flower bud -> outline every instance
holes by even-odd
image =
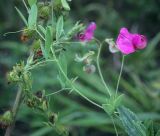
[[[89,74],[91,74],[95,72],[96,70],[96,69],[95,65],[91,64],[88,64],[83,67],[83,71],[84,71]]]
[[[5,128],[11,125],[13,121],[13,115],[11,111],[7,111],[1,116],[0,117],[0,124],[1,128]]]
[[[42,103],[42,107],[43,111],[46,111],[48,108],[48,103],[45,99]]]
[[[39,16],[42,20],[43,19],[47,20],[49,18],[50,12],[50,6],[49,5],[45,5],[41,7],[40,6],[39,12]]]
[[[84,30],[84,28],[83,24],[79,23],[78,21],[73,27],[67,34],[68,39],[71,39],[73,37],[78,33],[79,33]]]
[[[20,63],[22,64],[16,64],[18,65],[14,66],[12,71],[7,74],[7,77],[8,81],[12,83],[13,82],[17,82],[21,81],[23,72],[24,72],[24,63]]]

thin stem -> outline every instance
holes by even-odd
[[[21,103],[22,93],[22,89],[20,85],[19,87],[16,98],[12,111],[13,115],[13,123],[8,127],[6,131],[5,136],[11,136],[12,131],[14,127],[15,123],[16,116]]]
[[[99,62],[100,54],[103,43],[101,44],[100,45],[100,46],[98,50],[97,61],[97,66],[99,74],[103,84],[104,84],[105,87],[110,97],[111,95],[111,93],[109,88],[105,82],[102,74]]]
[[[25,0],[23,0],[23,3],[28,13],[29,13],[29,8],[28,8],[26,3]]]
[[[123,54],[122,58],[122,62],[121,65],[120,72],[117,83],[116,90],[116,96],[118,91],[120,80],[122,75],[124,64],[125,56]]]
[[[37,29],[35,29],[35,30],[44,41],[45,41],[45,39]]]
[[[51,48],[51,49],[53,56],[57,63],[57,65],[59,68],[59,69],[63,75],[70,85],[72,90],[74,90],[82,97],[94,105],[102,109],[103,109],[103,107],[96,103],[91,100],[80,92],[73,84],[67,76],[63,70],[60,64],[55,55],[53,48]]]
[[[22,32],[26,30],[29,30],[27,29],[23,29],[21,30],[20,30],[12,32],[8,32],[3,34],[3,36],[7,36],[9,34],[13,34]]]
[[[31,66],[26,69],[28,71],[33,69],[38,66],[43,66],[44,63],[49,62],[54,62],[56,60],[44,60],[46,61],[42,61],[35,64],[36,65]]]
[[[118,132],[116,126],[112,115],[111,114],[111,119],[114,126],[115,132],[116,132],[116,136],[118,136]]]
[[[53,93],[49,94],[46,95],[46,97],[53,95],[54,95],[61,92],[66,90],[70,90],[72,88],[65,88],[61,89]]]

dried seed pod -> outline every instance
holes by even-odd
[[[22,33],[21,37],[20,38],[21,41],[23,42],[27,42],[29,39],[30,38],[26,35]]]
[[[43,98],[43,92],[42,91],[38,91],[35,93],[35,97],[36,96],[39,98]]]
[[[56,122],[58,118],[58,115],[55,113],[50,113],[49,118],[48,117],[49,122],[53,124],[53,126]]]
[[[22,42],[26,42],[30,40],[30,37],[31,39],[34,34],[35,33],[34,30],[28,29],[24,29],[24,31],[22,33],[20,38]]]
[[[33,108],[37,105],[36,104],[33,100],[29,99],[26,101],[27,106],[31,108]]]

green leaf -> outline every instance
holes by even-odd
[[[29,29],[33,29],[32,30],[36,27],[37,22],[37,18],[38,10],[36,4],[32,5],[32,6],[29,12],[28,25]]]
[[[56,27],[56,40],[58,40],[62,34],[63,32],[63,28],[64,24],[63,20],[63,16],[60,16],[57,22]]]
[[[69,11],[70,9],[70,7],[67,1],[65,0],[61,0],[62,5],[64,9]]]
[[[122,106],[123,107],[118,108],[119,116],[120,119],[126,132],[129,136],[146,136],[146,129],[145,127],[134,113],[128,109]]]
[[[160,136],[160,131],[159,129],[155,136]]]
[[[46,59],[50,58],[49,57],[49,55],[52,43],[52,35],[51,28],[49,27],[47,27],[46,31],[45,40],[46,38],[45,43],[45,49]]]
[[[46,58],[45,48],[44,47],[41,41],[42,40],[39,40],[41,49],[42,51],[43,56]]]
[[[21,18],[25,24],[27,27],[28,25],[27,20],[26,19],[19,9],[16,7],[15,8]]]
[[[28,2],[30,6],[31,8],[32,6],[33,5],[37,3],[37,0],[28,0]]]
[[[108,115],[112,115],[115,110],[115,107],[111,104],[102,104],[102,106],[104,110]]]
[[[123,97],[124,99],[124,94],[120,94],[122,95],[117,96],[114,101],[116,109],[117,108],[122,104]]]
[[[66,56],[64,52],[63,52],[59,55],[59,59],[58,60],[65,74],[66,76],[67,74],[67,63]],[[62,71],[59,71],[59,75],[57,77],[60,83],[63,88],[67,85],[66,80],[66,79],[62,73],[60,72]]]
[[[154,130],[153,121],[152,120],[148,120],[144,122],[144,124],[146,128],[147,131],[146,132],[147,136],[156,136],[154,134]]]
[[[117,108],[122,104],[122,100],[124,96],[123,94],[115,97],[113,94],[111,97],[107,99],[105,104],[102,104],[102,106],[105,111],[108,115],[112,115]]]
[[[62,52],[61,54],[60,52],[59,58],[59,62],[61,66],[62,67],[65,74],[67,75],[67,57],[65,53],[66,52]]]

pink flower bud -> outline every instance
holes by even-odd
[[[94,36],[94,32],[96,29],[96,24],[93,22],[91,22],[85,30],[84,33],[80,34],[78,37],[78,39],[82,42],[88,42],[92,40]]]

